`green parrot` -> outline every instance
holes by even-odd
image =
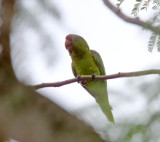
[[[105,75],[105,70],[103,62],[98,52],[94,51],[95,50],[90,50],[88,45],[86,41],[80,36],[74,34],[70,34],[66,36],[65,46],[67,50],[68,50],[72,60],[72,71],[75,77],[78,75]],[[81,85],[94,97],[104,113],[108,119],[110,121],[114,123],[114,119],[111,111],[112,109],[109,103],[108,98],[107,88],[107,84],[106,80],[97,80],[94,79],[90,80],[86,80],[80,81]]]

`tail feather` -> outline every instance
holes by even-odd
[[[84,87],[91,95],[95,97],[96,101],[99,105],[101,109],[108,119],[110,121],[114,123],[114,120],[113,115],[111,110],[112,110],[111,106],[109,105],[108,96],[107,89],[107,85],[105,81],[99,81],[95,82],[91,81],[93,82],[89,82],[86,87]]]
[[[108,119],[110,121],[114,123],[114,120],[113,115],[111,110],[112,110],[111,106],[109,104],[107,96],[105,96],[97,95],[96,97],[96,101],[99,105],[101,108],[101,109],[104,113]]]

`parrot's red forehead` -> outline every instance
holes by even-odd
[[[72,41],[72,34],[68,34],[66,37],[66,40]]]
[[[66,48],[70,53],[72,49],[71,50],[72,42],[72,34],[70,34],[66,36],[65,45]]]

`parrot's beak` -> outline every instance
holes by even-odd
[[[71,53],[72,49],[72,35],[70,34],[66,36],[65,46],[67,50]]]

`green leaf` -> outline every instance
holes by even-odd
[[[121,7],[120,6],[124,0],[117,0],[118,3],[116,5],[117,7]]]
[[[142,6],[140,10],[142,10],[146,9],[146,11],[149,6],[149,4],[150,0],[145,0],[142,5]]]
[[[148,45],[148,51],[152,52],[154,46],[156,41],[157,35],[156,33],[152,33],[149,40]]]
[[[157,43],[157,49],[159,53],[160,51],[160,36],[158,34]]]
[[[138,1],[134,6],[134,8],[132,10],[131,15],[132,13],[135,17],[138,13],[139,11],[139,9],[141,2],[138,2],[142,0],[140,0],[135,0]]]

